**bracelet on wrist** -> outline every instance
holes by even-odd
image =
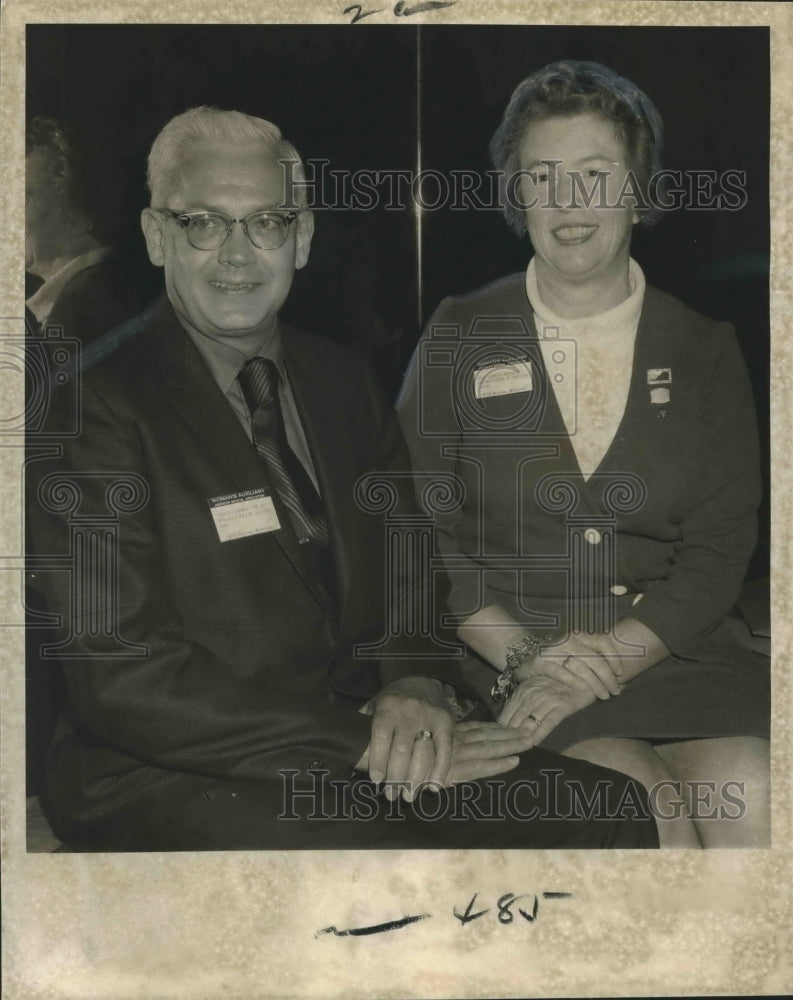
[[[514,692],[520,682],[516,679],[517,670],[533,657],[541,646],[556,641],[555,635],[545,633],[538,635],[534,633],[527,633],[518,641],[508,647],[506,657],[506,667],[499,675],[491,690],[491,696],[495,702],[506,702]]]

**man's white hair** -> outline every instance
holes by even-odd
[[[303,162],[295,147],[283,137],[280,128],[271,122],[236,111],[228,111],[208,106],[199,106],[187,110],[171,119],[158,134],[149,153],[147,169],[147,183],[153,207],[167,207],[167,202],[178,183],[182,162],[194,145],[205,142],[240,147],[258,143],[270,149],[275,160],[290,163],[284,167],[285,180],[291,181],[292,190],[286,192],[286,207],[308,209]]]

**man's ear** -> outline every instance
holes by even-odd
[[[297,228],[296,237],[295,264],[296,270],[304,267],[309,258],[310,247],[314,231],[314,219],[313,214],[310,210],[306,210],[299,213],[298,217],[295,224]]]
[[[164,244],[165,234],[164,229],[165,221],[162,214],[151,208],[144,208],[141,214],[141,226],[145,238],[149,259],[156,266],[164,266]]]

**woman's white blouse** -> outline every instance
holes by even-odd
[[[526,273],[526,291],[533,311],[545,365],[583,476],[586,480],[596,471],[615,436],[624,413],[631,380],[634,346],[645,290],[645,278],[639,266],[632,258],[629,263],[630,296],[616,307],[594,316],[571,319],[557,316],[540,300],[533,257]]]

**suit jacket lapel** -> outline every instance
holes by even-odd
[[[157,308],[150,327],[141,334],[148,342],[145,348],[147,357],[160,360],[163,379],[166,389],[175,408],[212,453],[238,487],[268,486],[265,469],[258,461],[254,450],[244,434],[234,413],[190,339],[182,329],[168,303],[164,301]]]
[[[264,466],[240,425],[238,419],[188,336],[181,327],[168,301],[164,299],[154,312],[151,325],[140,335],[148,340],[145,347],[148,357],[160,359],[164,381],[174,407],[211,452],[238,489],[265,488],[270,492],[281,523],[286,523],[289,515],[271,486]],[[292,531],[281,530],[272,533],[272,537],[324,610],[328,610],[327,603],[319,590]]]

